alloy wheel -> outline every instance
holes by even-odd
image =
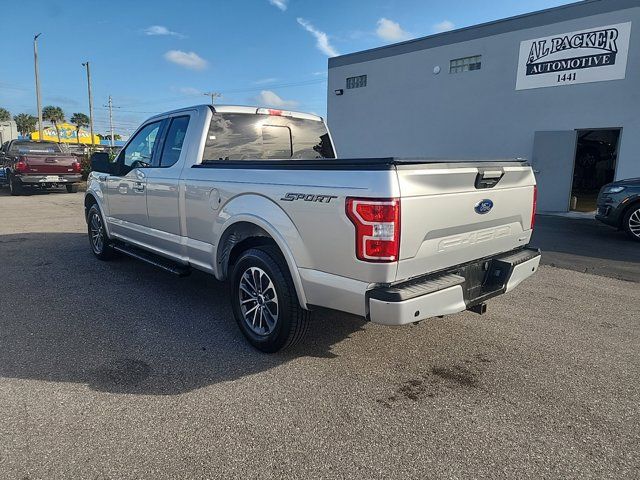
[[[629,217],[628,224],[629,231],[636,237],[640,238],[640,209],[636,209]]]
[[[239,290],[239,295],[240,307],[244,322],[251,331],[257,335],[262,336],[266,336],[273,332],[277,324],[279,311],[278,306],[278,297],[273,282],[266,272],[260,268],[256,267],[250,267],[241,275]]]
[[[90,223],[90,233],[92,246],[96,254],[102,253],[104,246],[104,229],[103,225],[102,220],[97,212],[94,212],[91,218]]]

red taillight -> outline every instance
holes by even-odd
[[[533,230],[535,222],[535,219],[537,207],[537,191],[538,193],[537,185],[534,185],[533,196],[533,201],[532,212],[530,228]]]
[[[75,161],[71,164],[73,171],[76,173],[80,173],[81,171],[81,165],[79,162]]]
[[[356,255],[359,260],[371,262],[393,262],[398,260],[400,241],[400,199],[393,198],[389,199],[347,198],[346,203],[346,215],[356,227]]]
[[[27,171],[28,169],[28,165],[25,160],[20,160],[16,163],[15,168],[15,170],[18,172],[23,173]]]

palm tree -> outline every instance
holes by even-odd
[[[35,130],[37,122],[37,117],[26,113],[22,113],[14,116],[14,120],[16,124],[18,132],[23,136],[27,136],[28,135]]]
[[[77,143],[80,144],[80,131],[79,133],[81,127],[85,127],[89,125],[89,118],[86,114],[82,113],[75,113],[70,117],[70,122],[76,126],[76,131]]]
[[[50,105],[44,107],[42,111],[42,115],[43,119],[49,121],[54,125],[59,143],[61,142],[60,137],[60,133],[59,129],[58,124],[64,122],[65,119],[63,110],[59,107]]]
[[[9,111],[4,108],[0,107],[0,121],[4,122],[6,121],[10,121],[11,119],[11,115]]]

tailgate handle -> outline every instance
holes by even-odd
[[[47,157],[45,160],[46,163],[58,163],[58,160],[56,158],[52,157]]]
[[[475,182],[475,188],[480,189],[493,188],[501,180],[504,175],[504,168],[496,168],[486,169],[480,168],[476,177]]]

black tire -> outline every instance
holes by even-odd
[[[13,196],[17,196],[22,195],[24,191],[23,186],[21,181],[13,176],[9,176],[9,182],[10,194]]]
[[[110,241],[106,232],[104,220],[97,204],[93,204],[90,208],[87,214],[88,237],[92,253],[99,259],[103,261],[110,260],[113,256],[113,251],[110,245]],[[101,243],[96,236],[96,235],[101,236]]]
[[[242,253],[234,265],[231,274],[231,300],[234,316],[240,329],[251,345],[264,353],[273,353],[292,346],[299,342],[304,336],[308,328],[311,313],[300,306],[288,267],[278,249],[270,246],[264,246],[250,249]],[[267,288],[258,287],[261,299],[251,300],[252,296],[247,294],[246,281],[243,277],[255,280],[253,274],[261,272],[267,275],[267,282],[259,281]],[[258,309],[260,326],[262,327],[264,318],[264,331],[259,334],[257,326],[251,326],[245,316],[253,304]],[[268,280],[270,281],[276,294],[276,317],[273,316],[272,302]],[[269,328],[267,317],[271,319],[273,326]],[[241,280],[245,289],[241,290]],[[243,307],[241,302],[248,306]]]
[[[69,184],[65,185],[68,194],[69,193],[77,193],[79,190],[79,185],[77,184]]]
[[[623,227],[629,236],[631,238],[636,241],[640,241],[640,204],[636,203],[636,204],[631,206],[628,211],[625,215],[623,219]]]

